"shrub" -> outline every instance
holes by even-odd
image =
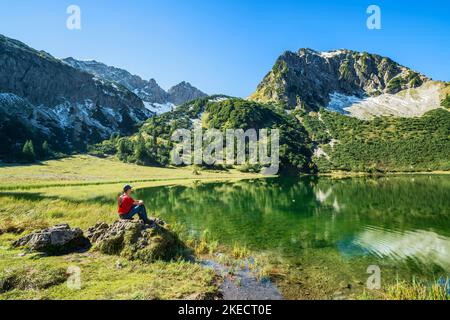
[[[34,162],[36,159],[36,154],[34,148],[34,146],[32,140],[27,140],[29,141],[26,141],[22,149],[22,157],[24,161],[29,162]]]

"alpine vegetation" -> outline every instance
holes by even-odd
[[[174,131],[172,135],[172,141],[177,142],[174,146],[171,159],[174,165],[190,165],[193,163],[197,165],[207,164],[208,165],[243,165],[248,162],[251,165],[260,165],[262,168],[261,173],[267,175],[274,175],[278,173],[280,161],[279,159],[280,145],[279,147],[280,134],[278,129],[271,129],[269,137],[269,129],[259,129],[259,137],[256,129],[249,129],[245,131],[242,129],[229,129],[225,130],[225,140],[223,132],[217,129],[209,129],[204,132],[200,126],[196,126],[192,131],[187,129],[179,129]],[[248,158],[245,152],[248,151]],[[225,151],[224,148],[224,140],[225,142]]]

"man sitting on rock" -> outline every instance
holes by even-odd
[[[123,194],[119,196],[118,201],[118,211],[120,219],[128,220],[132,220],[136,213],[142,221],[146,224],[151,224],[151,221],[148,219],[146,209],[144,205],[143,201],[136,201],[130,196],[133,191],[131,185],[125,185],[123,189]]]

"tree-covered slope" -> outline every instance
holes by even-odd
[[[444,109],[437,109],[428,112],[423,117],[407,118],[380,117],[367,121],[345,116],[338,113],[322,110],[318,113],[313,113],[303,116],[302,120],[310,135],[317,142],[314,160],[320,172],[335,170],[358,171],[415,171],[450,170],[450,112]]]
[[[122,161],[151,165],[168,165],[170,161],[170,152],[173,147],[171,136],[176,129],[193,129],[195,124],[200,124],[203,129],[249,129],[276,128],[280,130],[280,160],[283,173],[298,173],[325,172],[336,170],[360,172],[390,172],[409,171],[450,170],[450,112],[443,108],[430,111],[423,116],[410,118],[378,117],[371,120],[362,120],[322,109],[318,112],[305,113],[299,110],[289,113],[276,106],[222,96],[217,96],[194,100],[170,112],[147,120],[141,127],[138,134],[128,137],[117,137],[92,147],[91,154],[116,154]],[[441,103],[445,105],[445,98]]]
[[[312,155],[311,142],[305,129],[294,117],[275,107],[250,101],[222,96],[214,96],[206,98],[197,99],[178,108],[174,111],[150,119],[144,123],[138,133],[130,137],[115,138],[94,146],[90,149],[92,154],[115,154],[124,161],[148,164],[168,165],[170,161],[170,152],[173,147],[171,136],[176,129],[193,129],[195,123],[201,124],[203,129],[218,129],[224,131],[228,129],[254,129],[258,130],[264,128],[280,130],[280,158],[282,170],[292,172],[310,172],[310,159]]]

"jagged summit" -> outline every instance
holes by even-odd
[[[103,63],[93,60],[86,61],[78,60],[70,57],[62,60],[73,67],[95,75],[101,78],[118,83],[134,93],[143,101],[146,108],[155,113],[162,113],[170,110],[177,106],[189,101],[207,95],[202,92],[185,81],[173,87],[167,92],[161,88],[155,79],[145,80],[140,77],[120,68],[109,66]]]
[[[189,82],[183,81],[182,82],[174,86],[168,90],[170,97],[170,101],[176,105],[180,105],[192,100],[203,97],[206,97],[207,95],[193,86]]]
[[[288,109],[298,108],[308,111],[318,111],[321,107],[363,118],[368,118],[379,115],[408,116],[419,116],[432,109],[439,108],[443,90],[445,84],[433,81],[424,75],[401,65],[389,58],[374,54],[345,49],[341,49],[322,52],[307,48],[301,48],[297,52],[285,51],[277,60],[271,71],[264,78],[250,98],[255,101],[277,103]]]
[[[62,60],[73,67],[78,69],[95,75],[106,80],[113,81],[125,87],[140,97],[144,102],[153,103],[166,103],[168,99],[168,95],[157,83],[153,78],[147,81],[136,75],[132,75],[129,71],[104,64],[95,60],[81,61],[70,57]]]

